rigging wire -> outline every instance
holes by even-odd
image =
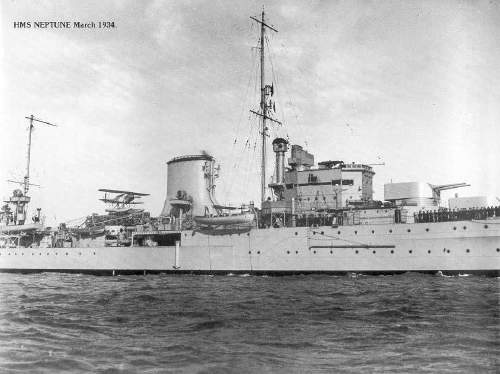
[[[240,168],[242,154],[245,150],[246,144],[241,142],[242,138],[241,133],[241,127],[243,116],[248,107],[249,93],[252,81],[256,81],[254,76],[257,69],[256,49],[254,46],[251,51],[252,66],[246,87],[245,94],[243,98],[238,121],[234,135],[230,155],[231,165],[233,160],[237,160],[233,164],[229,169],[228,177],[229,183],[223,186],[223,195],[226,196],[232,192],[233,186],[236,179],[234,176],[234,172]],[[243,145],[243,148],[240,152],[239,148]],[[255,90],[255,83],[254,85],[254,92]]]
[[[240,184],[242,180],[248,181],[249,174],[254,171],[250,169],[255,165],[256,161],[252,151],[252,145],[254,142],[254,136],[258,129],[255,129],[255,119],[249,114],[247,118],[247,126],[248,134],[242,138],[238,130],[238,136],[233,143],[232,157],[231,174],[228,185],[225,189],[227,195],[233,191],[235,183]],[[253,105],[253,99],[251,105],[250,103],[248,91],[252,80],[254,81],[252,98],[257,96],[257,84],[259,72],[259,67],[257,63],[257,50],[260,43],[256,42],[256,47],[252,47],[252,58],[253,62],[244,102],[242,112],[246,111],[249,106]],[[236,173],[244,177],[234,178]],[[248,185],[246,182],[244,186]]]
[[[290,104],[291,109],[293,113],[292,119],[294,117],[296,121],[297,126],[302,134],[306,134],[306,139],[308,138],[307,132],[305,127],[299,119],[299,115],[298,110],[291,98],[290,91],[285,83],[278,82],[279,76],[275,71],[273,61],[274,57],[274,53],[268,40],[266,40],[268,47],[268,52],[269,58],[271,65],[272,70],[273,78],[276,82],[276,85],[283,88],[286,94],[286,98]],[[284,124],[286,119],[285,117],[284,106],[283,104],[280,109]],[[290,138],[289,134],[287,133],[286,137],[288,141]],[[307,144],[307,140],[303,140]],[[280,95],[279,91],[276,92]]]

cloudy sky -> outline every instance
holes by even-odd
[[[492,1],[212,1],[90,1],[6,0],[1,2],[0,96],[0,196],[7,198],[14,186],[5,179],[20,179],[24,176],[27,128],[26,116],[32,114],[59,127],[37,126],[33,136],[31,181],[42,186],[32,188],[33,206],[42,206],[50,224],[104,211],[97,188],[118,188],[150,193],[145,205],[155,215],[160,213],[166,193],[166,162],[174,156],[209,151],[222,165],[218,189],[218,200],[236,203],[259,199],[257,128],[257,123],[247,110],[258,108],[258,91],[256,86],[258,29],[249,16],[258,16],[264,4],[269,23],[280,31],[269,35],[270,54],[267,75],[276,85],[277,116],[286,126],[272,129],[272,135],[288,136],[293,143],[304,145],[319,160],[332,159],[370,163],[385,162],[385,166],[375,166],[375,197],[382,200],[384,182],[424,181],[436,184],[467,182],[473,186],[456,191],[461,195],[500,195],[500,104],[500,4]],[[114,21],[114,29],[15,29],[15,21]]]

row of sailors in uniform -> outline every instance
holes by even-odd
[[[415,212],[414,215],[414,219],[416,223],[440,222],[465,220],[482,219],[486,219],[492,217],[500,217],[500,206],[493,207],[472,208],[466,209],[449,209],[431,210]]]

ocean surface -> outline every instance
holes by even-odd
[[[257,276],[212,276],[190,275],[102,276],[42,273],[28,275],[0,273],[0,372],[149,373],[166,372],[179,373],[412,373],[500,373],[500,282],[498,278],[408,274],[389,276],[334,276],[318,275],[273,277]]]

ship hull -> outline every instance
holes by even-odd
[[[101,247],[57,248],[0,248],[0,272],[29,272],[50,271],[107,274],[152,273],[162,272],[183,273],[248,273],[271,274],[316,273],[351,273],[386,274],[408,272],[478,273],[498,276],[500,272],[500,220],[468,221],[416,224],[366,225],[331,227],[299,227],[236,231],[230,230],[181,231],[180,247]]]

